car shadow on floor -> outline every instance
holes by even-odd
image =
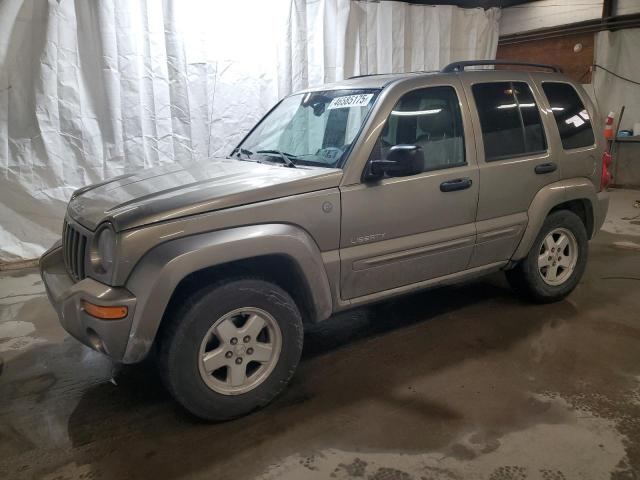
[[[523,303],[509,288],[499,274],[479,281],[444,287],[408,295],[368,306],[339,313],[324,321],[306,326],[304,349],[302,356],[303,360],[327,353],[359,340],[381,335],[391,331],[397,330],[460,310],[466,306],[489,300],[500,300],[515,304]]]

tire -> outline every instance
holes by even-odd
[[[274,284],[258,279],[245,278],[220,283],[206,287],[190,296],[162,328],[158,356],[159,370],[165,384],[177,402],[197,417],[210,421],[224,421],[244,415],[271,402],[285,387],[295,372],[302,351],[303,329],[300,313],[295,303],[288,293]],[[236,385],[240,380],[243,365],[246,377],[244,385]],[[224,363],[219,369],[209,372],[209,368],[216,367]],[[259,330],[261,320],[266,325]],[[265,362],[255,362],[256,357]],[[250,338],[250,343],[245,343],[246,338]]]
[[[515,268],[506,272],[507,280],[514,289],[528,298],[538,303],[551,303],[565,298],[577,285],[585,270],[588,254],[588,239],[585,227],[581,219],[571,211],[565,210],[559,210],[548,215],[526,258],[520,261]],[[552,239],[561,239],[560,235],[565,235],[570,248],[558,253],[558,244],[554,245],[556,251],[550,251],[554,243],[546,243],[550,233]],[[572,252],[571,247],[576,254],[575,264],[572,260],[573,256],[564,254]],[[541,265],[547,263],[546,268],[539,267],[539,256]],[[554,270],[556,274],[554,279]]]

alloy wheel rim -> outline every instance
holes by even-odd
[[[538,270],[544,282],[552,286],[557,286],[562,284],[570,278],[576,266],[578,257],[578,246],[577,241],[573,233],[567,229],[563,228],[556,228],[550,232],[544,239],[540,247],[538,258]]]
[[[251,307],[243,307],[232,311],[217,319],[209,329],[202,340],[199,352],[199,369],[201,377],[208,387],[218,393],[226,395],[237,395],[245,393],[255,388],[268,378],[275,367],[280,356],[282,344],[282,334],[279,326],[274,317],[262,309]]]

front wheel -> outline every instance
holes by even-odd
[[[192,295],[163,328],[159,353],[160,371],[168,388],[178,402],[195,415],[206,420],[220,421],[238,417],[267,404],[285,387],[296,369],[302,349],[303,331],[299,310],[290,296],[278,286],[258,279],[241,279],[207,287]]]
[[[506,272],[507,279],[514,288],[531,299],[540,303],[547,303],[560,300],[568,295],[577,285],[585,270],[588,253],[588,239],[585,227],[581,219],[571,211],[561,210],[552,213],[547,217],[528,255],[513,269]]]

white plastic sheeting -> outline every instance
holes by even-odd
[[[495,57],[500,10],[465,10],[447,6],[430,7],[383,1],[374,3],[344,0],[210,1],[182,0],[166,1],[5,0],[0,5],[0,262],[36,257],[59,237],[67,200],[74,189],[120,174],[160,164],[201,160],[228,152],[273,103],[292,91],[358,74],[436,69],[453,60]]]
[[[626,29],[615,31],[604,31],[597,33],[595,58],[596,63],[617,74],[636,81],[640,81],[640,64],[638,60],[638,45],[640,45],[640,29]],[[616,114],[616,123],[620,110],[624,104],[625,110],[620,128],[633,130],[633,125],[640,122],[640,86],[636,84],[620,79],[601,69],[596,67],[593,81],[595,93],[601,115],[606,116],[611,110]]]

